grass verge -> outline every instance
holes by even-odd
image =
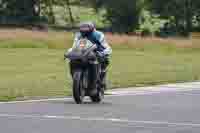
[[[68,64],[62,59],[66,48],[70,47],[73,39],[72,38],[71,33],[58,33],[54,32],[46,33],[38,33],[26,31],[25,33],[19,31],[15,36],[11,34],[7,35],[3,34],[0,37],[0,101],[6,101],[18,99],[30,99],[44,97],[57,97],[71,95],[71,79],[69,73]],[[121,37],[108,35],[108,40],[112,41],[113,53],[112,60],[108,77],[108,82],[109,88],[140,86],[153,85],[158,84],[182,82],[200,80],[200,64],[199,59],[200,55],[198,41],[196,40],[171,40],[147,39],[140,39],[132,37]]]

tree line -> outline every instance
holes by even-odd
[[[63,7],[63,10],[65,10],[67,19],[72,25],[76,22],[76,18],[74,18],[73,13],[71,9],[72,6],[83,6],[93,8],[97,12],[103,10],[107,11],[104,17],[105,22],[109,24],[113,31],[120,32],[124,32],[128,33],[140,29],[147,30],[150,26],[155,27],[165,20],[161,27],[158,27],[160,31],[162,27],[174,30],[174,32],[187,34],[192,31],[200,29],[200,0],[168,0],[164,1],[160,0],[0,0],[0,24],[12,24],[21,25],[41,23],[46,23],[55,24],[56,19],[55,16],[54,7]]]

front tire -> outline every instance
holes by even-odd
[[[82,78],[82,72],[80,71],[75,71],[73,74],[73,95],[74,99],[77,104],[82,104],[83,103],[84,95],[85,95],[84,92],[83,84],[82,80],[81,76]]]

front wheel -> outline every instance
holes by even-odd
[[[85,95],[84,92],[83,84],[82,77],[82,72],[80,71],[75,71],[73,74],[73,96],[76,103],[79,104],[83,103],[84,95]]]

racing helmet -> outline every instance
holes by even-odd
[[[93,32],[95,30],[95,26],[93,22],[84,22],[79,25],[79,29],[80,33],[84,36],[86,36]]]

